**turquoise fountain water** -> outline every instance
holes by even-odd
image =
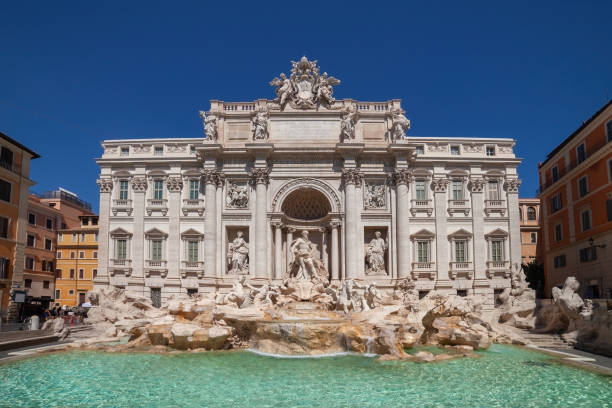
[[[533,351],[494,344],[490,350],[480,353],[483,358],[469,358],[425,364],[409,362],[378,362],[372,358],[353,355],[349,356],[309,359],[283,359],[266,357],[247,352],[217,352],[162,355],[150,354],[119,354],[96,352],[73,352],[37,357],[0,366],[0,406],[15,407],[328,407],[539,407],[612,407],[612,378],[556,363],[554,358]]]

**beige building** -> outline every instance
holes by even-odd
[[[536,198],[519,198],[519,204],[521,239],[521,255],[523,264],[528,264],[534,261],[541,263],[543,262],[541,248],[542,249],[540,231],[540,200]]]

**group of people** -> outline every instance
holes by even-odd
[[[85,317],[87,317],[87,309],[82,307],[78,307],[63,305],[63,306],[57,304],[53,307],[45,310],[44,315],[44,321],[57,318],[61,318],[69,325],[82,324]]]

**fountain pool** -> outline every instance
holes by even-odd
[[[91,352],[69,352],[42,356],[0,365],[0,406],[21,407],[43,406],[48,407],[239,407],[344,407],[349,406],[372,407],[403,407],[410,406],[433,407],[558,407],[612,407],[612,378],[557,363],[555,358],[531,350],[494,344],[488,351],[478,352],[482,358],[467,358],[424,364],[405,361],[381,361],[358,355],[322,358],[287,359],[267,357],[243,351],[165,354],[142,354]]]

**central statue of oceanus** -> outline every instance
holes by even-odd
[[[289,277],[298,280],[305,280],[309,281],[314,280],[328,280],[328,273],[323,264],[320,260],[313,257],[313,245],[309,238],[309,234],[307,230],[303,230],[300,237],[299,237],[292,242],[290,247],[293,257],[293,261],[290,266]]]

